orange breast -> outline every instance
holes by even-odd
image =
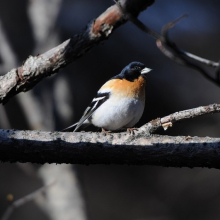
[[[138,77],[140,78],[133,80],[135,81],[131,82],[125,79],[114,79],[109,81],[102,86],[100,90],[104,90],[110,88],[114,94],[115,95],[119,96],[120,98],[123,97],[127,97],[136,98],[144,101],[145,99],[145,84],[146,82],[142,75]]]

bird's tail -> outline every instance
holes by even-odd
[[[86,121],[87,122],[85,122],[79,126],[78,125],[79,123],[78,122],[60,131],[63,132],[67,132],[65,131],[70,132],[75,131],[73,132],[78,131],[80,131],[89,126],[90,124],[90,123]]]
[[[70,131],[68,132],[74,131],[75,127],[79,124],[77,123],[76,123],[60,131],[63,132]]]

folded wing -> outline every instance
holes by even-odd
[[[81,127],[87,127],[82,125],[84,124],[84,122],[88,119],[90,118],[97,108],[101,105],[107,100],[108,100],[110,93],[108,92],[103,93],[99,92],[98,92],[96,96],[92,101],[90,105],[85,110],[83,115],[79,121],[80,122],[75,123],[75,124],[70,126],[63,130],[61,131],[66,131],[73,130],[74,126],[75,127],[74,131],[78,131]],[[87,126],[90,124],[91,123],[87,123]]]

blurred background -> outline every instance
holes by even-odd
[[[44,185],[56,179],[56,184],[47,190],[43,195],[39,195],[35,200],[15,210],[10,219],[72,220],[182,220],[189,219],[211,220],[219,219],[220,213],[220,175],[219,170],[203,168],[168,168],[148,166],[140,166],[92,165],[88,166],[76,165],[61,165],[47,164],[43,166],[32,164],[18,164],[1,163],[0,168],[0,217],[9,205],[6,199],[7,194],[12,193],[15,199],[20,198]],[[123,67],[132,61],[141,61],[154,70],[149,73],[146,89],[146,105],[144,114],[138,125],[138,127],[153,119],[178,111],[219,102],[220,94],[220,88],[203,78],[201,74],[194,70],[179,65],[168,59],[157,49],[154,39],[140,31],[129,22],[116,30],[110,38],[53,76],[45,79],[29,92],[20,94],[13,98],[4,106],[0,106],[0,129],[32,129],[48,131],[60,130],[77,121],[100,87],[106,80],[120,72]],[[36,55],[44,52],[80,32],[88,22],[98,16],[114,2],[97,0],[93,1],[85,0],[34,0],[6,1],[0,0],[0,75],[4,74],[13,68],[21,65],[29,55]],[[219,28],[220,20],[219,14],[220,4],[219,0],[203,0],[199,1],[181,0],[156,0],[156,2],[139,16],[146,25],[159,32],[164,24],[175,19],[184,13],[188,13],[189,17],[181,21],[170,32],[170,38],[175,41],[178,46],[187,51],[208,59],[218,61],[220,56]],[[180,123],[160,134],[167,135],[183,135],[220,137],[220,116],[216,114],[189,120]]]

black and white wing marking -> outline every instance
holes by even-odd
[[[77,124],[76,129],[75,127],[74,131],[77,131],[86,120],[90,117],[91,117],[95,110],[107,100],[108,100],[109,96],[110,96],[110,92],[106,92],[104,93],[97,93],[96,97],[92,100],[91,104],[88,106],[84,112],[83,116],[81,118]]]

